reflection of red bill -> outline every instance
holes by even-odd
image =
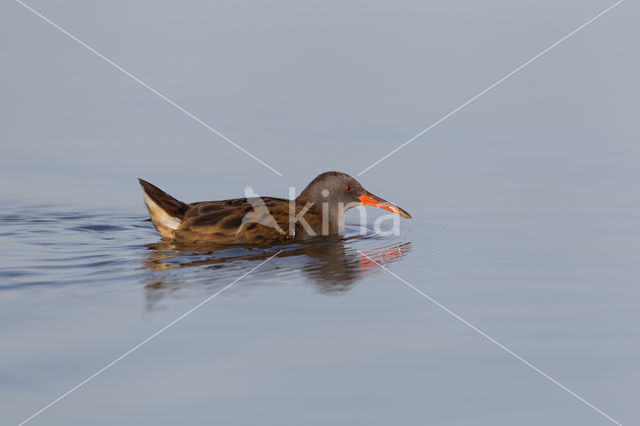
[[[366,273],[372,270],[377,270],[380,266],[375,263],[385,264],[397,260],[406,254],[401,250],[411,243],[405,243],[403,244],[394,246],[375,251],[361,252],[358,258],[361,273]],[[371,259],[375,257],[376,259],[376,263]]]
[[[411,215],[407,212],[399,207],[380,198],[370,193],[367,193],[359,197],[361,204],[381,208],[390,211],[406,218],[411,218]]]

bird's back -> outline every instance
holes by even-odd
[[[269,197],[254,198],[240,198],[227,200],[192,203],[186,212],[180,225],[175,232],[175,239],[194,242],[207,242],[214,241],[222,243],[266,243],[281,240],[293,239],[289,231],[289,200]]]

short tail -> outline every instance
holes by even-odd
[[[151,220],[160,235],[170,238],[174,236],[174,232],[179,226],[185,214],[189,207],[186,203],[179,201],[150,183],[143,180],[139,179],[142,189],[145,203],[149,212]]]

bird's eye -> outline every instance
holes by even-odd
[[[345,188],[346,191],[349,192],[353,189],[352,188],[350,185],[346,185]]]

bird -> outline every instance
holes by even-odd
[[[189,243],[240,244],[270,244],[311,239],[318,236],[344,235],[344,212],[350,208],[362,205],[378,207],[392,212],[406,218],[412,218],[409,213],[397,206],[365,190],[357,180],[345,173],[330,171],[317,175],[294,200],[271,197],[261,197],[250,188],[245,188],[245,198],[187,203],[178,200],[147,181],[139,179],[144,199],[151,221],[161,236],[175,241]]]

